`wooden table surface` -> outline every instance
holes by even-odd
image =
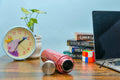
[[[100,68],[99,69],[99,65],[92,63],[85,63],[80,61],[82,60],[78,59],[74,59],[75,63],[75,67],[74,67],[73,71],[68,74],[61,74],[56,71],[57,72],[53,75],[49,75],[51,76],[44,75],[44,74],[41,69],[41,67],[43,63],[40,59],[31,60],[19,61],[12,61],[14,60],[6,56],[0,58],[0,80],[120,80],[120,73],[117,72],[104,67]]]

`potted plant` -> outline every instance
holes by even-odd
[[[21,10],[25,15],[25,17],[21,17],[21,19],[25,21],[26,26],[33,32],[34,32],[34,28],[35,24],[39,23],[38,22],[38,20],[37,19],[39,14],[46,14],[46,12],[40,11],[36,9],[32,9],[28,10],[22,7]],[[36,41],[36,48],[34,52],[29,58],[39,58],[40,57],[41,43],[41,36],[37,35],[35,35]]]

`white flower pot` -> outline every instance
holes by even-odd
[[[42,47],[41,40],[41,36],[35,35],[36,41],[36,48],[32,55],[29,57],[31,59],[40,58],[40,52]]]

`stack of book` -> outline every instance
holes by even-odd
[[[77,59],[81,59],[82,57],[82,51],[85,50],[94,50],[94,45],[93,38],[93,34],[88,33],[84,33],[76,32],[74,34],[74,39],[72,40],[67,40],[67,45],[69,48],[69,50],[68,51],[64,51],[63,53],[68,55],[72,57],[73,58]]]

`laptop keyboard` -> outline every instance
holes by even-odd
[[[103,60],[97,61],[95,62],[100,65],[103,64],[103,65],[104,66],[110,68],[119,72],[120,72],[120,58],[118,59],[113,59]],[[103,63],[105,61],[104,65]]]
[[[116,66],[120,66],[120,61],[112,61],[114,62],[109,62],[109,64]]]

